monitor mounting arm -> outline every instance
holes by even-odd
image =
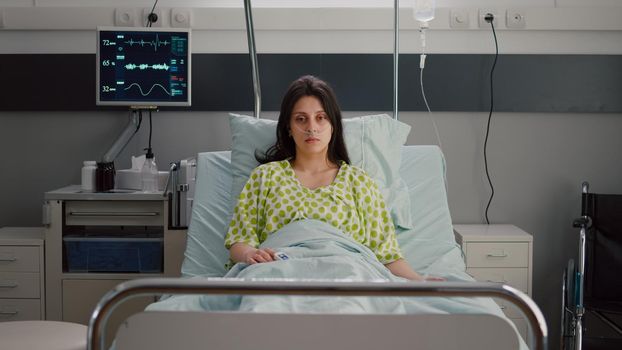
[[[116,140],[102,158],[102,163],[112,163],[123,149],[124,149],[132,138],[138,131],[140,127],[140,122],[137,111],[136,109],[131,109],[129,116],[129,121],[125,128]]]

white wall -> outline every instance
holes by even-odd
[[[620,0],[436,0],[437,7],[458,7],[466,5],[472,6],[500,6],[569,7],[620,6]],[[390,7],[394,5],[395,0],[272,0],[251,0],[253,6],[258,7]],[[49,7],[53,6],[64,7],[79,6],[84,7],[91,6],[95,7],[106,6],[128,6],[128,0],[3,0],[3,6],[22,6],[20,7],[39,6]],[[194,7],[241,7],[244,0],[159,0],[158,6],[169,7],[173,6]],[[152,6],[155,0],[133,0],[131,4],[137,6]],[[412,6],[413,0],[400,0],[400,7]]]
[[[594,191],[622,193],[622,165],[618,155],[622,148],[622,140],[617,135],[622,128],[622,114],[526,113],[494,113],[489,144],[490,168],[497,193],[490,211],[491,222],[516,224],[534,235],[534,296],[549,321],[553,348],[557,342],[559,290],[561,270],[568,258],[576,253],[577,233],[570,227],[572,219],[579,214],[579,186],[582,180],[591,181]],[[0,209],[0,226],[10,225],[33,226],[40,223],[40,205],[45,191],[79,181],[80,161],[100,157],[126,122],[125,112],[0,112],[0,150],[2,159]],[[476,22],[478,7],[493,6],[502,14],[512,7],[522,7],[526,14],[526,29],[509,31],[502,20],[498,32],[500,53],[527,54],[622,54],[622,0],[472,1],[438,0],[437,18],[428,33],[428,53],[494,53],[494,46],[489,28],[480,29]],[[366,1],[357,9],[321,8],[285,10],[274,8],[276,1],[255,1],[258,52],[312,53],[319,52],[369,53],[392,52],[392,1],[381,1],[378,9],[376,2]],[[4,0],[0,9],[0,54],[21,53],[95,53],[95,25],[114,25],[115,6],[135,12],[137,17],[152,1],[133,1],[128,9],[128,1],[29,0]],[[489,192],[484,174],[482,149],[487,113],[440,113],[435,113],[447,160],[450,209],[455,223],[481,223]],[[161,169],[171,162],[204,151],[229,149],[230,144],[226,112],[160,112],[155,117],[153,144]],[[201,7],[205,1],[163,1],[159,2],[166,23],[170,23],[170,6],[192,7],[193,29],[193,51],[199,53],[237,53],[248,52],[241,8],[227,8],[233,1],[212,1],[217,8]],[[408,144],[427,144],[437,142],[427,113],[401,113],[401,119],[413,126]],[[401,12],[401,52],[419,52],[419,38],[409,8]],[[470,28],[452,31],[449,22],[452,6],[465,8],[471,21]],[[129,166],[129,155],[140,153],[147,136],[145,127],[121,155],[117,167]]]
[[[470,6],[438,8],[427,35],[427,53],[490,53],[494,49],[489,25],[480,26],[478,19],[481,10],[490,11],[497,15],[497,27],[501,53],[602,54],[622,54],[622,0],[618,0],[620,6],[570,7],[554,6],[540,7],[516,7],[518,2],[501,2],[490,8],[474,1],[464,3]],[[351,8],[281,8],[259,7],[254,9],[254,19],[257,35],[257,48],[260,53],[302,52],[309,53],[376,53],[393,51],[393,9],[385,6],[380,8],[361,7]],[[129,25],[142,26],[149,7],[115,7],[116,2],[96,2],[100,6],[110,3],[111,7],[64,6],[68,1],[49,0],[36,2],[47,6],[31,6],[0,7],[0,39],[3,43],[0,53],[95,53],[94,30],[97,26]],[[160,21],[155,26],[191,26],[193,30],[193,53],[244,53],[248,51],[243,10],[239,8],[214,7],[178,8],[164,7],[165,2],[158,7]],[[414,19],[410,8],[402,8],[400,14],[400,51],[406,53],[420,52],[419,25]],[[507,28],[506,17],[507,12],[519,11],[525,18],[525,29]],[[451,25],[451,19],[459,9],[470,21],[466,28],[455,29]],[[177,11],[181,11],[191,20],[179,23],[175,21]],[[118,19],[127,14],[129,21]]]

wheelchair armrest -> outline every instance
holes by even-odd
[[[578,218],[573,221],[573,227],[578,228],[587,228],[589,223],[589,219],[585,217],[580,217],[582,218]]]

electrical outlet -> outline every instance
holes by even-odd
[[[115,8],[115,26],[124,27],[131,27],[135,26],[136,13],[134,8]]]
[[[191,9],[186,8],[182,9],[175,8],[171,10],[171,20],[170,18],[171,27],[190,28],[192,25],[192,13]]]
[[[162,10],[159,8],[155,8],[153,11],[157,16],[157,21],[151,23],[152,28],[153,27],[162,27],[163,25],[163,19]],[[141,26],[147,26],[148,22],[148,17],[152,11],[151,11],[151,7],[149,8],[143,8],[143,10],[141,20]]]
[[[488,28],[490,27],[490,23],[485,20],[486,15],[491,14],[493,15],[493,23],[496,29],[498,27],[499,21],[498,11],[494,9],[488,8],[483,8],[478,10],[478,19],[479,27],[482,28]]]
[[[469,11],[466,9],[452,9],[450,12],[450,27],[454,29],[465,29],[470,27],[470,22]]]
[[[506,27],[514,29],[524,29],[526,26],[525,11],[517,9],[508,9],[506,12]]]

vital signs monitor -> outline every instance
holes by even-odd
[[[147,27],[139,28],[102,27],[97,29],[97,50],[96,59],[97,63],[96,76],[97,85],[96,98],[97,105],[135,106],[191,106],[191,90],[190,86],[191,70],[190,29],[158,28]]]

